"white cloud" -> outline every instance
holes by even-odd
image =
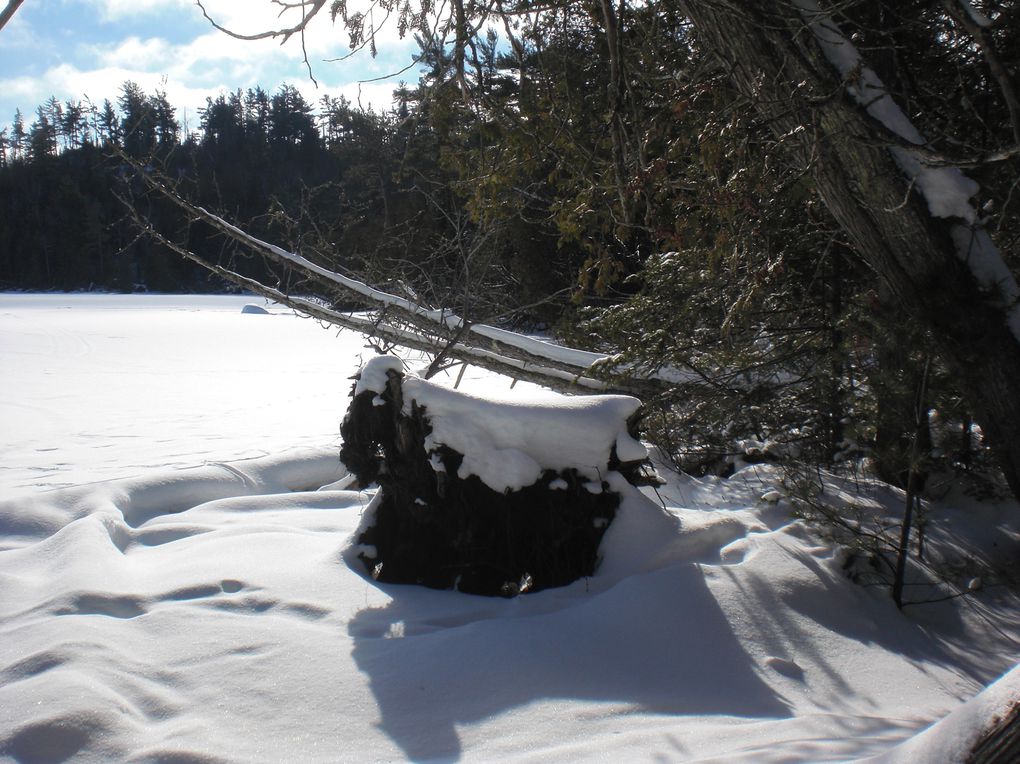
[[[100,18],[107,21],[120,20],[125,18],[136,17],[151,13],[155,11],[195,9],[193,0],[88,0],[90,5],[96,7],[100,14]]]
[[[190,128],[198,127],[197,110],[205,105],[206,97],[238,88],[243,90],[260,85],[271,94],[285,81],[299,88],[308,102],[315,104],[325,95],[343,95],[354,103],[380,110],[389,109],[398,79],[413,83],[418,75],[412,70],[386,81],[357,83],[398,72],[408,64],[415,49],[413,40],[379,42],[379,57],[373,60],[366,50],[339,64],[322,61],[346,53],[346,36],[331,24],[326,11],[311,25],[305,44],[318,88],[309,80],[299,40],[292,40],[284,47],[274,40],[246,41],[234,39],[211,28],[189,41],[177,44],[163,38],[134,36],[113,43],[79,46],[73,64],[66,59],[36,76],[0,77],[0,99],[11,114],[0,114],[0,124],[9,120],[18,104],[26,114],[53,94],[61,100],[89,98],[99,106],[105,97],[115,101],[125,80],[137,82],[147,93],[162,89],[174,105],[187,113]],[[280,26],[268,0],[208,0],[211,14],[223,9],[222,21],[244,32]],[[179,6],[198,13],[191,0],[89,0],[105,13],[129,13],[128,4],[136,11]]]
[[[136,45],[143,49],[165,50],[172,57],[174,47],[137,41],[125,43],[124,47],[109,55],[107,64],[91,69],[80,69],[67,63],[50,68],[39,77],[20,77],[0,79],[0,89],[15,103],[20,103],[27,123],[32,121],[35,107],[43,103],[53,94],[60,100],[89,100],[99,108],[105,98],[116,104],[124,81],[136,82],[146,93],[165,92],[169,100],[179,111],[179,118],[191,130],[198,129],[200,109],[204,108],[207,98],[239,88],[246,89],[259,84],[271,94],[285,81],[295,85],[310,104],[317,105],[324,95],[335,97],[342,95],[354,104],[380,112],[390,108],[396,82],[320,84],[318,88],[306,78],[296,77],[271,79],[263,72],[243,61],[221,60],[200,77],[188,76],[188,67],[198,65],[198,59],[179,61],[180,70],[151,67],[147,72],[132,66],[122,58]],[[10,114],[1,115],[0,122],[4,123],[13,118],[13,107]]]
[[[284,46],[273,40],[238,40],[214,29],[186,43],[174,45],[162,39],[130,37],[114,45],[94,46],[91,53],[102,66],[137,68],[142,71],[159,71],[171,78],[194,84],[209,83],[211,79],[233,80],[241,87],[261,79],[307,79],[300,41],[293,39]],[[374,59],[365,50],[344,61],[328,62],[323,59],[341,55],[347,47],[338,46],[326,17],[325,24],[315,27],[305,41],[309,61],[316,79],[324,83],[335,83],[341,80],[366,80],[397,73],[409,63],[415,49],[413,41],[396,41],[380,49],[380,56]]]
[[[204,4],[210,16],[217,24],[238,34],[253,35],[273,30],[289,29],[300,22],[302,13],[297,9],[288,9],[281,13],[280,6],[266,0],[248,0],[244,4],[231,0],[205,0]],[[304,47],[314,64],[316,59],[337,58],[350,52],[348,34],[339,18],[335,25],[331,20],[327,6],[307,25],[304,37]],[[391,14],[387,21],[385,13],[376,9],[371,13],[377,29],[376,44],[381,53],[386,54],[395,49],[410,50],[413,46],[413,39],[409,34],[401,41],[398,31],[396,14]],[[368,11],[373,4],[368,0],[353,0],[347,4],[351,13],[359,10]],[[301,56],[301,38],[295,35],[284,46],[294,55]],[[279,45],[283,38],[277,38],[274,43]],[[363,54],[368,58],[367,47]]]
[[[131,68],[111,66],[84,71],[69,64],[61,64],[46,71],[42,76],[33,78],[23,77],[0,80],[0,88],[35,106],[44,102],[51,94],[62,100],[90,100],[99,107],[106,97],[115,102],[120,93],[122,84],[129,80],[134,81],[150,94],[160,89],[166,92],[170,101],[176,105],[204,104],[206,89],[189,87],[170,80],[159,72],[143,72]]]
[[[137,37],[130,37],[114,46],[97,46],[93,49],[96,60],[102,67],[116,67],[121,66],[143,70],[164,68],[167,63],[172,60],[172,56],[175,46],[170,45],[167,41],[160,38],[150,38],[143,40]]]
[[[392,94],[397,86],[397,82],[360,83],[352,83],[333,89],[332,96],[343,95],[355,106],[359,105],[367,109],[371,108],[377,112],[387,111],[392,105],[393,99]]]

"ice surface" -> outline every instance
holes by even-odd
[[[746,467],[727,480],[688,478],[657,465],[667,485],[638,491],[616,474],[607,477],[623,502],[602,543],[602,565],[591,579],[507,601],[406,586],[379,586],[354,560],[354,537],[374,494],[345,491],[335,435],[365,343],[270,307],[271,317],[242,315],[243,300],[220,298],[0,297],[0,367],[3,411],[32,410],[39,415],[5,418],[0,527],[0,757],[14,761],[167,761],[210,762],[707,760],[748,763],[845,761],[888,753],[952,710],[959,712],[903,750],[938,751],[948,735],[967,740],[988,710],[1002,706],[963,705],[1018,660],[1017,602],[1007,589],[986,586],[966,599],[897,611],[885,591],[855,585],[842,570],[846,555],[791,518],[786,501],[768,505],[758,499],[782,479],[771,467]],[[929,513],[929,553],[977,556],[996,547],[1015,560],[1015,506],[965,504],[952,494]],[[470,369],[460,387],[488,397],[535,397],[537,389]],[[869,507],[896,513],[903,494],[875,488]],[[832,501],[862,501],[859,482],[830,485]]]
[[[346,410],[351,358],[373,353],[356,333],[340,335],[283,308],[266,306],[273,316],[241,313],[252,297],[0,294],[0,485],[4,490],[58,487],[133,475],[155,467],[191,467],[202,463],[265,455],[289,448],[338,443],[338,424]]]

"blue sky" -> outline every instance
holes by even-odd
[[[387,108],[391,93],[401,79],[412,84],[418,76],[413,69],[383,82],[357,83],[396,72],[410,64],[415,48],[413,40],[399,40],[395,29],[384,29],[378,38],[379,55],[374,59],[365,51],[337,64],[324,61],[348,53],[346,31],[331,24],[326,9],[312,24],[305,42],[318,87],[309,79],[297,38],[284,45],[271,41],[244,42],[232,39],[211,27],[193,0],[26,0],[11,22],[0,33],[0,125],[12,123],[15,109],[20,108],[28,126],[34,118],[35,109],[52,95],[63,101],[87,97],[99,107],[106,97],[115,103],[123,81],[133,80],[150,93],[162,88],[193,130],[198,127],[199,111],[208,95],[260,85],[271,93],[285,82],[298,86],[309,101],[316,102],[325,94],[345,96],[368,107]],[[281,22],[270,0],[208,0],[204,3],[218,23],[240,32],[250,33],[292,24],[286,15]]]

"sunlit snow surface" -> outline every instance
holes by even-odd
[[[897,613],[885,590],[861,588],[845,579],[838,554],[790,517],[775,471],[747,467],[729,480],[685,478],[669,472],[660,496],[618,484],[624,503],[603,544],[604,561],[594,578],[508,601],[375,583],[344,556],[371,494],[317,489],[339,480],[338,427],[360,356],[371,357],[362,338],[325,329],[274,307],[267,316],[241,311],[252,298],[0,296],[0,467],[0,761],[304,762],[429,760],[818,762],[887,754],[890,761],[934,761],[976,724],[961,704],[1018,661],[1016,601],[1002,592]],[[533,388],[470,370],[464,385],[475,392],[528,396]],[[999,516],[999,508],[961,512],[942,512],[955,535]],[[913,739],[898,755],[893,749],[954,709],[945,731]],[[1017,694],[1015,679],[992,695],[997,708]],[[871,500],[894,505],[897,495],[875,490]]]

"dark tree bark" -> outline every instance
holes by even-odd
[[[6,6],[0,13],[0,29],[2,29],[10,20],[23,2],[23,0],[9,0]]]
[[[916,186],[897,163],[889,148],[904,144],[853,99],[835,66],[828,60],[797,4],[780,0],[680,0],[702,43],[721,58],[736,88],[768,122],[789,157],[810,174],[821,197],[860,255],[912,317],[932,335],[945,361],[952,367],[1014,494],[1020,497],[1020,343],[1007,325],[1007,308],[1000,296],[983,287],[959,254],[952,237],[953,226],[967,226],[963,219],[934,217]]]
[[[994,719],[970,752],[964,764],[1009,764],[1020,760],[1020,702],[1013,705],[1009,712],[1002,718]]]

